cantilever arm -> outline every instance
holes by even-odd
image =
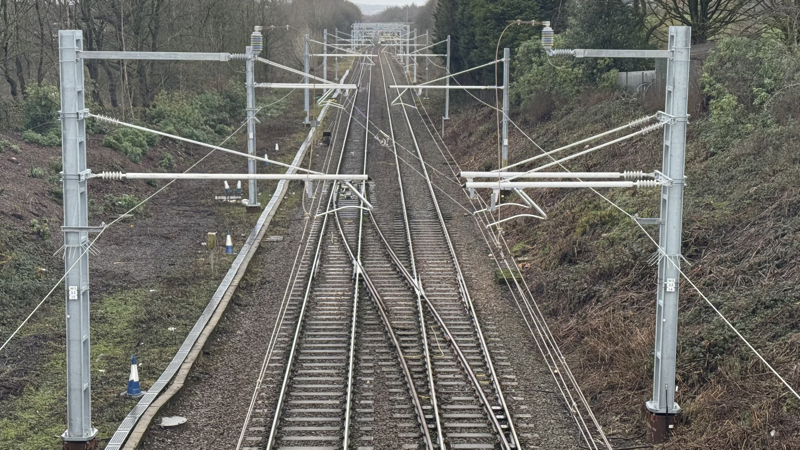
[[[255,59],[260,62],[297,74],[319,81],[326,84],[330,84],[335,86],[339,84],[331,81],[329,81],[324,79],[299,70],[295,69],[289,67],[261,57],[256,57]]]

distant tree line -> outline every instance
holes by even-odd
[[[490,61],[494,58],[500,36],[512,20],[549,20],[556,33],[562,34],[564,45],[588,48],[645,48],[662,44],[666,39],[666,26],[671,25],[687,25],[693,28],[693,44],[702,44],[727,33],[769,31],[779,33],[784,41],[796,45],[800,36],[800,0],[431,0],[435,5],[435,30],[437,39],[445,39],[449,34],[454,47],[452,64],[455,71]],[[538,28],[511,26],[505,32],[500,47],[516,48],[527,39],[538,38]]]
[[[348,30],[353,22],[361,20],[361,12],[353,3],[337,0],[158,0],[0,0],[0,74],[3,80],[0,89],[0,102],[26,98],[29,86],[58,83],[58,29],[79,29],[83,31],[84,49],[90,50],[244,52],[254,25],[264,26],[264,50],[262,56],[298,66],[301,60],[299,54],[302,50],[302,34],[307,32],[319,39],[323,28]],[[212,82],[224,85],[236,69],[223,64],[211,66],[207,64],[136,61],[108,61],[88,60],[87,65],[87,95],[93,103],[107,108],[148,106],[161,88],[196,89]]]

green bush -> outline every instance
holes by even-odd
[[[33,167],[33,165],[30,169],[30,177],[35,178],[44,178],[46,174],[44,169],[43,169],[39,167]]]
[[[709,98],[709,123],[705,130],[704,141],[710,145],[712,154],[728,147],[737,139],[741,138],[760,126],[770,126],[775,120],[769,105],[775,106],[773,100],[800,81],[800,61],[792,51],[776,39],[769,37],[753,39],[742,37],[735,37],[721,40],[716,49],[710,54],[703,67],[702,79],[703,91]]]
[[[122,214],[126,213],[136,206],[141,201],[135,195],[127,194],[116,196],[110,194],[105,196],[104,201],[104,209],[105,213]]]
[[[200,96],[193,97],[183,92],[169,92],[163,91],[156,96],[151,108],[146,111],[146,119],[158,129],[166,133],[175,134],[187,138],[204,142],[209,142],[215,131],[207,124],[207,119],[204,115],[204,109],[199,106],[208,107],[211,103],[211,96],[207,95],[202,96],[202,100],[197,100]]]
[[[246,109],[246,92],[244,84],[232,80],[222,92],[210,91],[204,91],[196,95],[191,102],[193,106],[203,112],[209,125],[218,124],[227,125],[244,120]],[[217,129],[216,132],[222,134],[221,130]]]
[[[43,133],[32,130],[24,130],[21,138],[26,142],[37,144],[44,146],[61,146],[61,139],[60,128],[55,128]]]
[[[24,125],[25,130],[35,129],[42,133],[44,133],[52,128],[58,128],[57,123],[59,118],[60,102],[60,96],[58,88],[55,86],[44,85],[40,87],[35,85],[27,87],[26,91],[27,97],[23,105]]]
[[[62,158],[60,157],[55,157],[50,160],[50,167],[55,174],[56,174],[60,173],[63,169],[62,162]]]
[[[46,219],[41,222],[36,219],[32,219],[30,222],[30,226],[31,232],[35,234],[47,242],[50,238],[49,222]]]
[[[0,140],[0,153],[2,153],[7,149],[11,150],[13,153],[18,154],[21,152],[19,146],[10,143],[9,141],[5,140]]]
[[[170,153],[164,152],[161,159],[159,162],[159,167],[160,167],[165,170],[174,168],[175,164],[173,156]]]
[[[161,131],[204,142],[210,142],[217,136],[226,136],[232,132],[231,125],[243,120],[245,110],[244,106],[246,99],[244,86],[239,83],[231,83],[222,93],[211,90],[194,95],[183,92],[167,92],[163,91],[156,96],[151,107],[145,113],[146,120],[155,127]]]
[[[587,80],[582,66],[578,65],[565,64],[557,60],[554,64],[545,53],[539,41],[534,39],[523,43],[517,50],[514,65],[514,80],[511,91],[512,102],[523,105],[530,101],[536,101],[538,95],[547,94],[560,101],[570,101],[576,98],[587,85]],[[559,46],[562,41],[557,35],[555,44]]]
[[[23,125],[24,130],[22,137],[24,141],[45,146],[61,146],[61,134],[59,121],[60,97],[58,88],[54,86],[44,85],[40,86],[29,86],[26,90],[27,97],[22,106],[24,120]]]
[[[157,135],[152,134],[129,128],[118,128],[105,137],[103,141],[103,145],[114,149],[123,153],[134,163],[140,163],[142,156],[146,154],[149,147],[157,143]]]

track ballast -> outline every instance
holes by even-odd
[[[387,87],[391,84],[406,84],[400,67],[383,48],[372,49],[372,62],[359,58],[352,66],[359,89],[340,100],[325,169],[327,173],[370,174],[373,181],[350,186],[340,183],[317,183],[307,224],[306,241],[290,281],[277,330],[274,334],[238,446],[244,449],[323,450],[344,449],[510,449],[520,447],[486,337],[477,318],[458,259],[413,129],[415,119],[404,105],[390,105],[400,92]],[[408,93],[400,102],[414,104]],[[370,212],[362,198],[366,198],[374,208]]]

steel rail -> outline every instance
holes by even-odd
[[[338,213],[335,214],[338,227],[346,248],[351,258],[358,266],[358,273],[362,278],[367,289],[381,316],[382,321],[398,353],[398,360],[403,370],[404,376],[411,392],[411,399],[418,417],[418,422],[422,431],[423,431],[426,447],[431,450],[436,448],[432,442],[425,418],[425,412],[419,399],[419,395],[416,389],[411,371],[406,361],[406,358],[401,345],[389,318],[386,305],[378,290],[375,286],[371,278],[361,262],[360,257],[355,257],[350,249],[346,236],[341,225]],[[361,239],[361,233],[359,233],[359,242]],[[445,448],[441,446],[438,448]],[[363,211],[361,215],[363,217]]]
[[[508,442],[505,434],[487,400],[488,414],[503,440],[504,448],[519,448],[519,440],[492,361],[469,291],[445,222],[423,157],[405,106],[403,105],[402,110],[413,141],[426,183],[432,201],[456,271],[459,286],[465,306],[470,314],[477,333],[477,337],[484,354],[484,360],[490,372],[493,384],[499,401],[506,415],[512,442]],[[431,302],[425,297],[429,307],[444,329],[446,327],[440,316],[435,311]],[[481,396],[485,400],[485,395],[477,379],[473,379]],[[393,80],[397,83],[390,63],[389,67]],[[469,367],[470,376],[476,378]],[[455,341],[451,339],[451,344],[457,347]]]
[[[360,270],[354,266],[354,281],[353,306],[350,340],[350,347],[348,365],[348,370],[347,391],[345,405],[345,422],[343,442],[343,449],[349,449],[349,434],[352,396],[353,392],[353,369],[355,360],[357,319],[359,294],[359,276]],[[344,235],[344,232],[339,219],[339,214],[336,210],[337,202],[334,201],[336,224],[342,236],[345,248],[350,255],[352,261],[357,261],[360,267],[363,215],[363,209],[359,213],[358,247],[357,252],[357,257],[354,258]],[[372,71],[372,69],[370,65],[367,93],[366,111],[367,123],[365,127],[367,138],[369,135],[369,123]],[[362,174],[366,174],[367,143],[370,141],[365,138],[364,153],[364,158],[362,164]],[[360,197],[360,206],[363,208],[365,203],[365,198],[363,190],[364,183],[362,183],[362,194]],[[346,143],[347,133],[343,145],[342,157],[344,155]],[[352,122],[352,113],[348,121],[348,129]],[[351,190],[355,188],[351,185],[348,185]],[[362,79],[364,69],[362,64]],[[339,166],[341,166],[341,155],[340,160]],[[355,108],[355,100],[353,104]]]
[[[569,375],[571,372],[552,335],[549,331],[543,317],[534,312],[520,283],[516,278],[512,278],[520,297],[525,306],[524,310],[516,294],[511,291],[518,309],[537,345],[569,412],[575,423],[577,428],[588,448],[598,448],[582,414],[578,408],[573,391],[564,378],[565,372],[575,388],[579,390],[576,380]],[[510,250],[503,237],[503,247],[498,238],[489,233],[492,237],[492,241],[501,254],[507,255]],[[481,224],[488,224],[490,215],[485,211],[482,219],[480,214],[476,215]],[[510,264],[504,255],[502,260],[506,270],[513,270],[515,264]],[[493,258],[499,270],[504,270],[494,252]],[[507,287],[511,290],[511,283],[505,279]],[[478,202],[486,203],[478,196]],[[535,339],[538,333],[539,339]],[[491,247],[487,242],[487,246]]]
[[[563,373],[567,373],[576,390],[580,393],[580,389],[569,368],[554,339],[542,317],[538,317],[532,310],[529,301],[518,280],[513,279],[519,294],[530,315],[530,321],[523,308],[518,297],[514,292],[508,280],[505,281],[530,332],[546,364],[556,386],[559,390],[569,412],[588,447],[597,447],[590,431],[581,414],[573,397],[572,391],[564,378]],[[477,197],[478,207],[466,191],[462,190],[473,209],[484,208],[473,213],[485,242],[491,251],[498,270],[502,270],[497,254],[508,255],[510,251],[505,238],[501,237],[506,250],[503,250],[497,237],[490,233],[485,233],[489,219],[488,206],[481,196]],[[420,119],[425,123],[431,137],[436,142],[437,136],[446,150],[446,144],[438,133],[434,134],[430,129],[435,127],[426,110],[422,104],[431,127],[427,126],[425,119],[419,111]],[[452,154],[448,152],[458,171],[453,168],[452,164],[448,161],[453,177],[457,178],[461,169]],[[507,271],[512,269],[515,265],[509,263],[505,256],[501,257]],[[531,292],[523,278],[528,295]],[[437,143],[443,158],[447,160]],[[492,172],[498,175],[505,175],[501,172]],[[548,332],[549,336],[545,337],[544,332]],[[537,331],[540,339],[536,338]]]
[[[504,431],[493,411],[491,403],[483,390],[477,377],[472,370],[466,357],[433,303],[427,296],[418,280],[415,280],[403,265],[399,257],[395,254],[388,241],[383,234],[374,216],[370,213],[374,227],[380,237],[384,248],[387,252],[399,271],[406,279],[406,280],[425,301],[425,305],[434,317],[446,338],[467,374],[483,404],[491,421],[497,430],[499,435],[503,437],[505,448],[512,449],[518,449],[518,445],[511,448],[506,440]]]
[[[308,231],[308,239],[302,239],[306,243],[302,248],[302,254],[299,247],[292,269],[283,299],[279,309],[274,328],[267,346],[267,350],[251,401],[250,407],[247,412],[236,448],[238,450],[241,448],[245,438],[245,434],[252,418],[252,411],[256,402],[261,386],[262,381],[273,355],[280,333],[280,329],[283,327],[290,302],[291,293],[297,285],[301,275],[298,264],[300,264],[310,250],[312,243],[310,237],[313,233],[313,221],[306,221],[301,236],[306,236],[306,231]],[[322,198],[317,199],[316,194],[312,199],[311,211],[314,210],[314,203],[316,200],[318,210],[322,208]],[[340,124],[343,108],[337,111],[335,122]],[[323,165],[323,171],[327,172],[331,161],[326,161]],[[335,141],[339,131],[337,126],[332,139]],[[322,183],[317,190],[322,191]],[[347,71],[343,76],[343,80],[347,76]],[[350,101],[345,100],[345,106]]]
[[[579,397],[584,401],[584,406],[592,417],[591,409],[587,404],[578,384],[565,360],[543,317],[538,318],[531,309],[529,298],[536,305],[526,281],[522,279],[525,289],[524,291],[515,277],[514,283],[523,302],[529,311],[532,320],[541,340],[536,339],[536,335],[521,305],[519,299],[512,288],[511,284],[507,279],[505,282],[530,332],[546,363],[555,383],[561,394],[566,406],[575,422],[578,429],[584,437],[589,436],[585,440],[589,448],[593,445],[597,448],[595,440],[573,398],[569,387],[563,377],[563,373],[567,373]],[[483,209],[472,214],[478,225],[487,247],[492,251],[492,256],[498,269],[503,270],[496,255],[510,255],[510,248],[504,237],[500,236],[502,240],[505,250],[500,247],[500,241],[491,233],[486,233],[487,229],[479,225],[489,222],[488,209]],[[421,112],[417,110],[420,118],[426,126],[432,139],[450,168],[454,178],[458,177],[461,169],[442,138],[435,130],[435,125],[428,114],[426,109],[422,103],[422,108],[427,117],[427,123]],[[474,209],[488,207],[482,197],[478,196],[477,201],[478,207],[467,191],[461,190]],[[646,116],[627,125],[633,127],[652,119]],[[505,256],[501,256],[507,270],[516,267],[512,257],[511,265]],[[623,172],[624,177],[627,174],[638,177],[651,177],[653,174],[643,174],[635,172]],[[604,443],[609,444],[602,430],[593,418]],[[452,159],[452,164],[441,150],[443,146]],[[541,324],[550,337],[544,337],[541,328]],[[494,173],[503,174],[495,169]],[[493,251],[492,243],[497,246]],[[553,352],[559,356],[554,357]],[[561,370],[557,367],[561,364]],[[442,146],[438,146],[440,141]],[[553,348],[551,353],[551,344]]]
[[[329,216],[325,215],[323,219],[316,247],[315,254],[309,277],[307,283],[301,308],[297,321],[284,376],[279,394],[272,425],[266,447],[267,450],[271,449],[277,433],[280,415],[286,395],[286,391],[292,374],[292,369],[297,351],[297,346],[304,321],[304,318],[311,291],[311,287],[319,266],[323,240]],[[332,197],[335,190],[332,189],[328,202],[328,208],[332,201]]]
[[[278,430],[282,411],[287,389],[292,376],[292,370],[297,352],[297,348],[313,283],[319,268],[319,264],[322,252],[322,248],[329,215],[325,215],[320,229],[314,257],[307,282],[302,304],[295,329],[283,379],[279,393],[269,437],[264,448],[268,450],[272,449]],[[336,171],[338,173],[342,162],[347,135],[352,123],[353,112],[358,95],[358,89],[352,99],[352,105],[349,114],[348,122]],[[336,194],[335,183],[330,191],[326,209],[330,209]],[[359,82],[363,76],[363,67],[359,77]]]
[[[384,88],[384,97],[386,104],[390,135],[392,144],[401,202],[403,214],[404,226],[410,258],[411,267],[414,278],[418,278],[413,245],[406,201],[406,196],[401,179],[400,164],[389,102],[389,93],[386,87],[386,80],[381,57],[380,61],[381,65],[382,84]],[[444,448],[444,439],[441,422],[441,416],[438,405],[438,401],[433,373],[433,368],[421,298],[419,291],[417,291],[417,310],[423,350],[425,359],[430,395],[438,442],[441,448]],[[379,50],[379,56],[384,52]]]
[[[385,304],[373,282],[366,274],[361,261],[361,256],[363,237],[363,211],[368,209],[364,208],[366,191],[364,182],[361,187],[359,219],[358,242],[355,256],[348,240],[340,219],[338,204],[334,195],[333,211],[336,224],[343,241],[345,249],[354,265],[354,297],[353,320],[351,326],[351,338],[345,420],[345,432],[343,448],[347,449],[349,445],[350,404],[352,400],[353,365],[355,360],[356,344],[356,333],[359,278],[363,281],[381,315],[385,328],[397,350],[399,362],[403,370],[406,381],[408,385],[426,446],[430,450],[434,449],[425,421],[425,412],[421,405],[410,368],[407,364],[399,341],[389,320]],[[362,162],[362,173],[366,173],[369,140],[368,124],[365,131],[364,155]],[[369,123],[372,72],[370,67],[366,110],[367,124]],[[345,136],[339,166],[341,166],[341,159],[345,153],[346,142],[351,124],[349,121]],[[353,185],[348,185],[351,190],[355,189]],[[337,191],[334,187],[333,192]]]

